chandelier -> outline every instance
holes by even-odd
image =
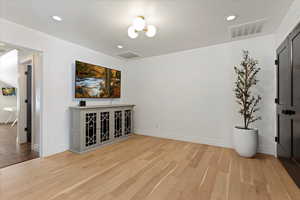
[[[133,39],[138,37],[138,36],[140,32],[144,32],[148,37],[154,37],[156,34],[157,30],[155,26],[153,25],[148,25],[146,22],[144,17],[142,16],[138,16],[133,20],[132,24],[128,29],[128,36]]]

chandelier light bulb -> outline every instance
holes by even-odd
[[[145,28],[146,24],[146,22],[144,18],[140,16],[138,17],[137,17],[134,19],[132,24],[135,30],[140,31],[141,31]]]
[[[154,37],[156,34],[157,30],[155,26],[153,25],[148,25],[147,28],[146,36],[150,37]]]
[[[138,34],[133,26],[130,26],[128,29],[128,36],[133,39],[138,37]]]

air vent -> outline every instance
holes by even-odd
[[[127,59],[131,59],[141,57],[135,53],[131,52],[125,52],[120,54],[117,56]]]
[[[261,19],[263,20],[260,20],[244,24],[236,25],[237,26],[232,26],[229,28],[230,34],[232,39],[236,39],[242,37],[253,36],[253,35],[262,33],[264,29],[264,27],[267,21],[266,19]]]

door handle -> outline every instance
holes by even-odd
[[[282,114],[288,115],[288,110],[282,110]]]
[[[293,110],[282,110],[282,114],[289,115],[294,115],[297,113]]]
[[[289,111],[289,115],[295,115],[297,113],[293,110],[287,110]]]

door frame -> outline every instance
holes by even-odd
[[[27,58],[21,61],[20,60],[18,72],[19,75],[18,80],[19,88],[21,88],[17,91],[18,101],[18,118],[19,124],[18,122],[17,140],[18,144],[27,143],[27,135],[25,130],[26,126],[27,116],[27,109],[25,101],[27,97],[26,94],[27,87],[26,82],[27,78],[25,73],[27,70],[27,65],[29,65],[33,66],[33,59],[31,56]],[[34,79],[32,79],[32,87],[34,84]],[[34,130],[32,130],[32,135],[34,135]],[[32,114],[35,110],[31,109]],[[31,148],[34,149],[32,144]],[[34,105],[33,104],[32,108],[34,107]],[[33,126],[33,124],[30,125]]]
[[[25,73],[27,70],[27,66],[30,65],[32,66],[31,83],[31,99],[32,103],[31,110],[31,139],[32,137],[31,145],[31,149],[38,152],[40,157],[42,156],[42,143],[41,120],[39,112],[39,108],[40,106],[38,101],[40,92],[37,86],[37,81],[36,76],[37,72],[37,68],[41,67],[42,61],[42,53],[34,53],[24,59],[19,61],[19,76],[18,80],[23,79],[23,82],[27,80]],[[26,126],[26,120],[24,120],[23,124],[18,125],[17,141],[19,144],[22,143],[27,142],[27,134],[24,129]],[[22,96],[19,95],[19,100],[18,113],[19,117],[22,111],[23,117],[27,118],[27,112],[24,113],[24,109],[27,110],[27,104],[24,102],[26,98],[26,92],[27,91],[23,92]],[[21,140],[21,134],[25,135],[26,140]],[[25,89],[26,91],[26,86]]]

